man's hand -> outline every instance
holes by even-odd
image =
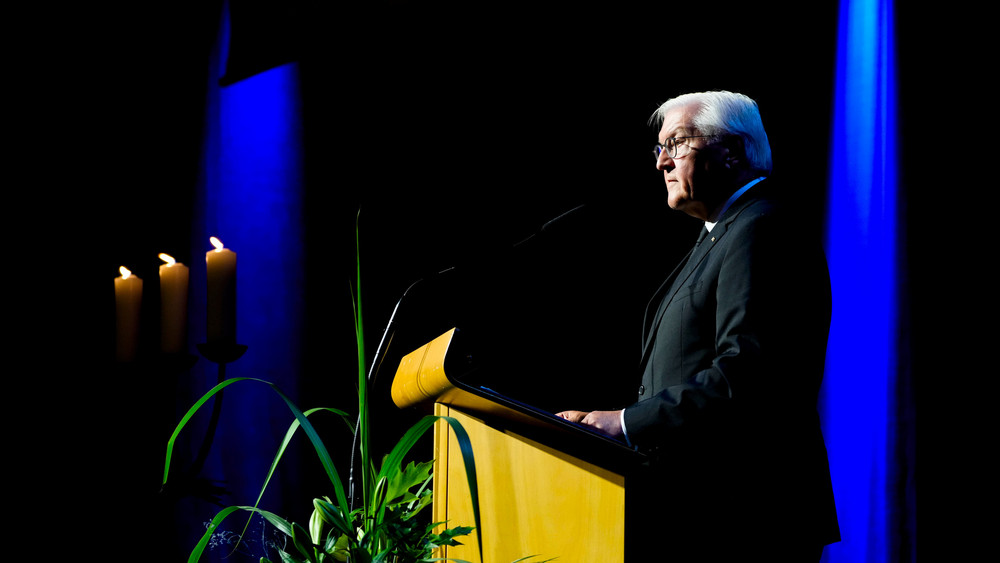
[[[596,411],[586,412],[570,410],[557,413],[555,415],[570,421],[579,423],[592,428],[602,433],[614,438],[623,438],[623,433],[621,423],[621,411]]]

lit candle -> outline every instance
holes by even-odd
[[[236,345],[236,253],[224,247],[221,241],[214,236],[210,240],[215,249],[206,253],[207,269],[207,342],[211,344]]]
[[[166,263],[159,266],[161,306],[161,352],[168,354],[176,354],[184,351],[186,342],[187,304],[189,279],[189,269],[184,264],[176,262],[170,255],[162,253],[158,257]]]
[[[120,270],[121,276],[115,278],[115,291],[117,334],[117,359],[122,362],[129,362],[135,359],[137,355],[140,312],[142,296],[142,279],[134,275],[125,267],[121,265]]]

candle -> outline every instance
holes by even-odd
[[[208,344],[236,345],[236,253],[224,247],[220,240],[212,236],[210,240],[215,249],[206,253],[207,269],[207,340]]]
[[[121,276],[115,278],[115,290],[117,337],[117,359],[122,362],[129,362],[135,359],[138,353],[140,312],[142,296],[142,279],[134,275],[125,267],[121,265],[120,270]]]
[[[185,351],[189,270],[184,264],[176,262],[170,255],[162,253],[158,257],[166,263],[159,266],[161,306],[161,352],[165,354],[177,354]]]

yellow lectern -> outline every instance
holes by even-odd
[[[402,358],[392,385],[392,399],[401,408],[434,404],[434,413],[458,419],[469,436],[476,462],[481,525],[484,563],[509,563],[531,555],[530,563],[553,558],[565,562],[599,561],[609,563],[626,561],[626,480],[630,470],[641,461],[639,455],[620,442],[498,394],[458,372],[468,371],[455,328]],[[434,431],[434,520],[453,526],[475,526],[463,461],[450,427],[439,420]],[[480,562],[475,536],[466,536],[461,546],[445,547],[441,557]]]

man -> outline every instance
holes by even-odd
[[[801,561],[818,560],[824,545],[839,540],[827,458],[815,406],[823,371],[831,305],[828,269],[814,228],[798,224],[796,214],[773,200],[770,148],[755,101],[726,91],[682,95],[663,104],[653,117],[662,123],[655,151],[657,168],[663,172],[669,206],[705,222],[705,230],[686,259],[670,274],[651,301],[644,328],[637,403],[620,410],[584,412],[565,410],[558,415],[621,439],[649,454],[650,466],[638,481],[644,509],[641,537],[662,538],[662,544],[641,543],[652,553],[673,561],[708,561],[750,559]]]

